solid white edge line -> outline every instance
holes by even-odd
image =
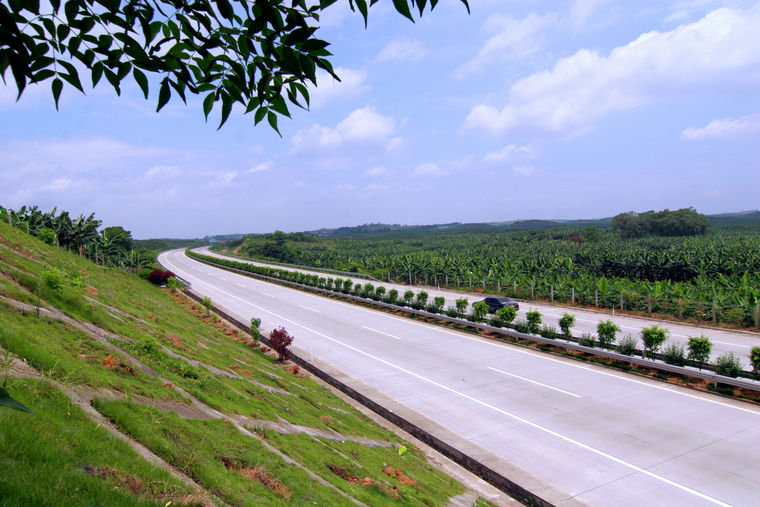
[[[511,373],[505,371],[500,369],[488,366],[488,369],[528,382],[534,384],[550,389],[578,398],[581,398],[581,396],[577,394],[555,387],[518,375]]]
[[[455,389],[413,372],[341,341],[326,335],[276,313],[244,300],[193,276],[199,282],[212,288],[219,292],[281,319],[314,334],[395,369],[463,398],[502,414],[513,419],[572,444],[657,480],[698,497],[721,506],[730,507],[730,505],[710,496],[659,475],[600,450],[552,430],[546,427],[466,394]]]
[[[371,331],[390,337],[399,340],[401,340],[401,338],[385,332],[366,326],[363,325],[362,327]]]
[[[603,371],[583,365],[564,361],[550,357],[540,352],[524,350],[506,342],[497,342],[469,335],[463,332],[455,332],[434,324],[416,322],[413,320],[382,313],[345,302],[334,300],[330,300],[334,303],[353,309],[377,315],[382,315],[397,321],[422,327],[426,329],[449,334],[457,337],[477,342],[481,344],[531,356],[564,365],[570,367],[577,368],[655,389],[665,391],[682,396],[760,416],[759,411],[728,404],[720,401],[683,392],[663,386],[630,378],[624,374],[615,374]],[[305,295],[325,301],[326,298],[306,292],[297,291]],[[256,280],[262,283],[268,283],[262,280]],[[285,287],[280,287],[291,290],[298,290]]]

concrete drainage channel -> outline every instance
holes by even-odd
[[[464,468],[512,497],[523,504],[544,507],[554,507],[551,503],[522,487],[508,478],[454,447],[404,418],[394,413],[328,373],[295,354],[291,354],[291,360],[309,372],[342,392],[442,454]],[[250,334],[250,327],[225,311],[212,303],[212,310],[223,318],[245,332]],[[187,287],[183,292],[198,302],[202,302],[203,297]],[[271,344],[267,336],[262,335],[260,340],[271,348]]]
[[[312,286],[231,267],[198,257],[200,254],[193,253],[190,258],[218,268],[256,278],[302,289],[339,297],[380,307],[444,321],[506,336],[520,340],[558,347],[601,357],[612,360],[653,369],[666,373],[675,374],[698,379],[707,380],[715,385],[720,384],[747,389],[756,392],[760,392],[760,382],[747,378],[735,378],[720,375],[708,369],[701,370],[690,366],[677,366],[644,358],[625,355],[618,352],[590,347],[558,339],[551,339],[536,335],[523,333],[510,329],[495,327],[488,324],[473,322],[466,320],[390,304],[365,298]],[[743,375],[750,375],[746,371]]]

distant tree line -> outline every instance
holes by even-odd
[[[684,208],[675,211],[665,210],[657,212],[649,211],[642,213],[629,212],[616,215],[611,222],[612,230],[625,238],[632,238],[648,236],[693,236],[707,233],[709,225],[705,216],[699,213],[693,208]]]
[[[133,240],[130,232],[119,226],[107,227],[99,231],[102,222],[94,218],[94,212],[86,217],[81,214],[73,220],[67,211],[57,212],[57,207],[48,212],[43,212],[36,206],[22,206],[18,211],[0,206],[0,219],[48,244],[55,245],[75,252],[100,264],[117,266],[135,270],[146,267],[152,264],[154,257],[149,251],[133,249]]]

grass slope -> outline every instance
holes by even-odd
[[[235,505],[325,504],[342,505],[357,500],[376,506],[388,503],[442,505],[466,489],[459,483],[429,465],[417,449],[398,453],[404,443],[397,435],[381,427],[309,377],[277,362],[271,353],[179,294],[173,294],[124,271],[100,267],[0,222],[0,347],[17,358],[7,385],[8,392],[35,412],[28,414],[0,407],[0,505],[145,505],[229,503]],[[146,461],[137,450],[141,444],[159,458],[156,465]],[[105,417],[103,426],[92,419],[93,408],[97,417]],[[79,405],[67,393],[86,401]],[[34,378],[18,378],[24,370]]]

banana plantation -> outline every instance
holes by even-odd
[[[582,232],[567,229],[494,233],[467,233],[424,235],[414,237],[382,236],[301,241],[286,241],[282,248],[288,252],[290,263],[368,273],[381,280],[485,291],[528,299],[541,299],[637,312],[667,314],[681,318],[730,323],[745,327],[758,327],[760,295],[760,237],[754,224],[742,231],[714,231],[704,236],[692,237],[624,239],[608,231],[597,231],[592,241],[585,240]],[[246,245],[254,238],[245,238],[235,251],[247,255]]]

